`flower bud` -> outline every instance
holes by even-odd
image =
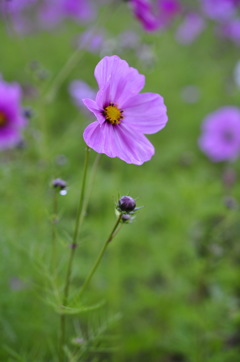
[[[132,217],[128,214],[122,214],[121,217],[121,221],[124,223],[128,223],[132,221]]]
[[[226,208],[231,209],[237,209],[238,207],[238,205],[237,200],[232,197],[228,196],[227,195],[224,199],[224,203],[226,207]]]
[[[230,188],[233,187],[236,182],[237,178],[237,176],[235,170],[231,168],[229,168],[225,170],[222,177],[223,183],[223,184],[226,188]]]
[[[31,108],[27,107],[23,109],[23,113],[24,117],[28,118],[26,119],[31,119],[33,116],[33,112]]]
[[[132,197],[128,196],[122,196],[118,202],[118,206],[119,210],[125,212],[129,212],[134,211],[135,207],[136,207],[136,203],[134,199]]]
[[[57,189],[64,190],[66,187],[66,182],[63,180],[59,178],[56,179],[52,181],[52,186]]]

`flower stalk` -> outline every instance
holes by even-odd
[[[51,267],[54,272],[55,272],[56,264],[56,248],[57,230],[56,225],[58,221],[58,191],[56,190],[54,190],[53,203],[53,208],[52,227],[52,241],[51,260]]]
[[[70,283],[72,271],[72,267],[76,249],[78,237],[80,230],[81,225],[83,220],[86,208],[85,194],[87,175],[89,156],[89,147],[86,147],[86,151],[84,164],[82,184],[79,201],[77,212],[76,219],[75,227],[72,241],[70,254],[68,262],[64,289],[63,296],[63,300],[62,305],[67,306],[69,294]],[[65,343],[66,317],[64,313],[61,314],[60,347],[60,361],[64,361],[64,352],[63,350]]]
[[[56,256],[57,250],[56,246],[57,232],[57,228],[56,226],[59,220],[58,219],[59,210],[58,209],[58,203],[59,193],[65,191],[66,187],[67,186],[65,181],[59,178],[57,178],[52,181],[52,187],[54,188],[53,205],[52,227],[52,241],[51,262],[51,267],[53,271],[54,272],[55,272],[56,266]]]
[[[81,297],[83,293],[88,286],[95,272],[101,261],[107,247],[117,233],[119,224],[120,224],[122,217],[122,215],[120,214],[117,219],[111,232],[103,245],[103,246],[93,266],[80,290],[79,294],[78,294],[77,298]]]

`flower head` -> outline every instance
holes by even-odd
[[[121,222],[124,223],[130,223],[134,220],[135,216],[135,214],[138,210],[142,208],[143,207],[136,207],[136,200],[129,196],[122,196],[118,201],[116,205],[116,214],[121,216]]]
[[[66,183],[63,179],[59,178],[57,178],[52,181],[52,185],[55,189],[59,189],[62,190],[66,189],[67,184]]]
[[[118,207],[121,211],[130,212],[134,210],[136,206],[136,202],[132,197],[128,196],[123,196],[119,199],[118,203]]]
[[[19,143],[21,139],[21,133],[22,129],[26,124],[26,120],[23,115],[23,111],[20,104],[21,100],[21,91],[20,86],[16,83],[12,83],[12,84],[5,82],[0,78],[0,148],[1,150],[13,147]]]
[[[202,134],[199,140],[200,147],[204,153],[206,153],[209,158],[215,162],[223,161],[228,160],[233,160],[240,155],[240,109],[236,107],[230,106],[225,106],[207,116],[203,123],[202,130]]]
[[[97,65],[95,69],[95,76],[98,83],[99,89],[95,100],[89,99],[82,99],[85,106],[95,115],[97,120],[89,125],[85,130],[83,136],[87,145],[99,153],[104,153],[110,157],[117,157],[128,163],[140,165],[146,161],[150,160],[154,153],[154,148],[144,135],[155,133],[162,129],[166,124],[167,120],[166,107],[161,96],[154,93],[145,93],[139,94],[145,83],[145,77],[139,73],[135,68],[129,67],[127,62],[115,55],[108,57],[104,57]]]

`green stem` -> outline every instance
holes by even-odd
[[[88,189],[86,193],[85,202],[87,206],[89,201],[93,187],[95,178],[99,163],[101,156],[101,154],[97,154],[96,158],[95,159],[92,167],[91,174],[89,178]]]
[[[77,49],[71,56],[64,65],[59,73],[54,80],[52,85],[49,91],[46,93],[45,98],[46,102],[49,103],[53,101],[59,88],[65,79],[74,68],[80,60],[83,54],[81,49]]]
[[[82,184],[80,196],[79,203],[77,211],[75,228],[74,232],[71,246],[71,250],[68,263],[63,296],[63,301],[62,306],[66,306],[68,302],[69,290],[72,271],[72,267],[75,253],[77,245],[77,241],[80,229],[82,223],[86,208],[86,204],[84,200],[86,185],[87,174],[89,155],[89,146],[86,147],[86,152],[84,166]],[[63,350],[65,342],[66,318],[64,312],[61,316],[61,324],[60,329],[61,327],[60,346],[60,361],[64,361],[64,352]]]
[[[51,267],[54,272],[55,272],[56,264],[56,242],[57,230],[56,225],[58,221],[58,195],[59,191],[58,190],[54,190],[53,203],[53,209],[52,228],[52,248],[51,263]]]
[[[69,75],[79,62],[80,61],[82,56],[86,54],[85,50],[86,48],[89,44],[91,40],[90,38],[84,45],[83,43],[83,47],[78,48],[70,57],[63,66],[58,74],[57,74],[45,95],[45,100],[48,104],[49,103],[53,101],[56,95],[56,94],[64,81]],[[105,9],[102,14],[99,15],[98,19],[93,28],[92,27],[93,32],[98,29],[99,26],[101,26],[101,22],[105,22]]]
[[[109,236],[105,242],[97,258],[93,267],[87,277],[77,297],[80,297],[83,293],[89,284],[103,256],[108,245],[112,240],[116,234],[117,229],[121,220],[121,216],[123,216],[120,214]]]

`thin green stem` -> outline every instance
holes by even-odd
[[[97,154],[96,158],[95,159],[92,167],[91,174],[89,178],[88,189],[86,193],[85,201],[86,205],[88,204],[91,194],[93,187],[96,174],[101,156],[101,154]]]
[[[57,74],[45,95],[45,100],[48,104],[49,103],[53,101],[59,89],[64,81],[69,75],[76,66],[82,57],[86,53],[85,51],[86,47],[90,44],[91,38],[89,38],[89,40],[85,43],[73,53],[63,66],[59,73]],[[102,14],[100,14],[98,19],[97,21],[92,29],[93,32],[97,30],[101,23],[102,22],[104,22],[105,18],[105,9]]]
[[[58,195],[59,191],[58,190],[54,190],[53,203],[53,208],[52,227],[52,242],[51,261],[51,268],[55,273],[56,263],[56,246],[57,230],[56,225],[58,222]]]
[[[123,216],[120,214],[109,236],[106,240],[97,258],[93,267],[89,273],[77,297],[79,298],[83,293],[89,284],[97,268],[100,263],[103,256],[108,245],[112,240],[116,234],[117,230],[118,227],[121,220],[121,216]]]
[[[86,152],[83,173],[82,184],[79,201],[77,212],[74,232],[71,246],[71,250],[68,262],[64,289],[63,298],[63,306],[66,306],[68,302],[69,290],[72,271],[72,267],[75,253],[77,245],[77,241],[80,229],[82,223],[86,208],[86,203],[84,202],[86,185],[87,175],[89,156],[89,147],[86,147]],[[60,323],[61,323],[60,329],[61,333],[60,338],[60,361],[64,361],[64,352],[63,350],[65,342],[66,318],[65,313],[61,314],[61,319]]]
[[[65,79],[74,68],[80,60],[83,55],[82,50],[83,49],[77,49],[71,56],[64,65],[59,73],[54,80],[52,85],[49,91],[46,93],[45,98],[46,102],[49,103],[53,101],[59,88]]]

